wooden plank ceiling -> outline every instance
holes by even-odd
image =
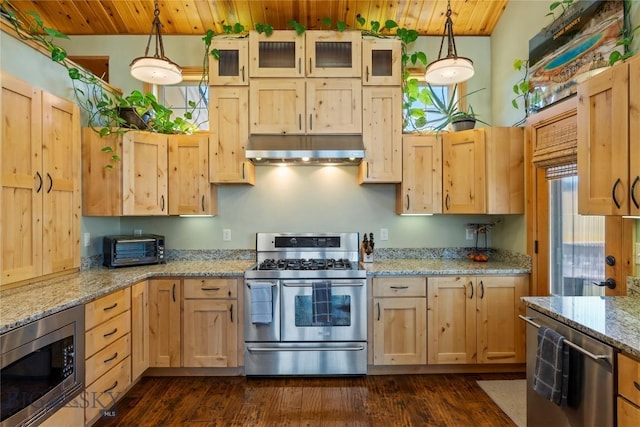
[[[383,23],[389,19],[396,21],[401,28],[415,29],[422,35],[442,35],[447,5],[446,0],[288,0],[228,0],[216,1],[194,0],[159,0],[160,18],[163,25],[162,34],[183,35],[203,35],[209,28],[218,33],[223,32],[223,25],[243,24],[246,29],[253,29],[256,23],[270,24],[275,29],[289,29],[288,21],[295,20],[310,29],[327,28],[322,26],[321,19],[329,17],[334,24],[342,20],[350,29],[361,29],[355,18],[362,15],[367,22],[376,21]],[[20,11],[36,11],[47,25],[69,35],[149,34],[153,18],[154,0],[37,0],[31,1],[9,0]],[[509,0],[452,0],[451,4],[455,35],[487,36],[491,34]]]

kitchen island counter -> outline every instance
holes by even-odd
[[[0,292],[0,334],[4,332],[54,313],[89,301],[114,291],[150,278],[167,277],[243,277],[244,272],[256,262],[248,260],[221,260],[207,261],[199,260],[197,261],[170,261],[165,264],[110,269],[103,267],[86,270]]]
[[[613,296],[609,297],[589,296],[565,297],[556,296],[544,297],[524,297],[523,300],[526,306],[551,317],[588,335],[606,343],[636,358],[640,358],[640,296],[631,291],[636,282],[640,287],[640,278],[628,278],[629,296]]]

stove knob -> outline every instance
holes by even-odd
[[[290,239],[290,242],[292,246],[296,246],[297,244],[297,239],[294,237]]]

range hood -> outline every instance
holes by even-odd
[[[273,164],[322,165],[326,164],[337,165],[358,165],[364,157],[365,152],[362,135],[276,135],[254,134],[249,136],[245,156],[256,164]]]

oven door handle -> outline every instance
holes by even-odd
[[[271,285],[271,287],[277,286],[277,282],[272,282]],[[251,283],[247,283],[246,286],[250,289],[251,287]],[[257,282],[260,283],[269,283],[267,282]]]
[[[282,285],[286,287],[312,287],[312,283],[296,282],[288,282],[282,281]],[[330,285],[337,287],[364,287],[364,283],[352,282],[350,283],[333,283]],[[323,281],[321,280],[316,280],[319,281]]]
[[[285,348],[281,347],[247,347],[247,350],[251,352],[269,352],[292,351],[302,352],[307,351],[360,351],[364,350],[365,346],[352,346],[350,347],[296,347],[289,347]]]

